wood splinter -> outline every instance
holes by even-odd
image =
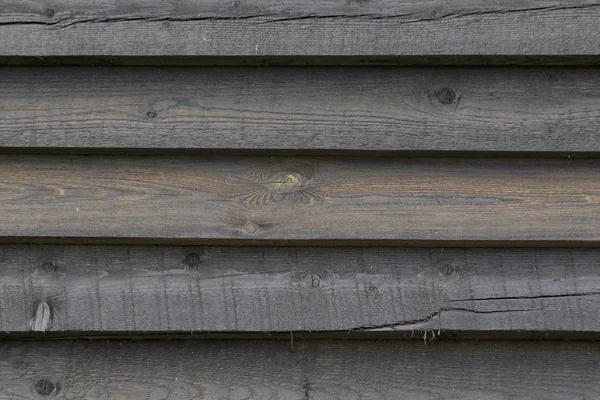
[[[51,319],[51,311],[49,305],[45,302],[41,302],[38,306],[35,316],[32,322],[32,327],[33,331],[38,332],[45,332],[49,327]]]

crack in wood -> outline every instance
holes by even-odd
[[[442,313],[450,311],[465,312],[479,314],[496,314],[503,313],[520,312],[543,311],[545,308],[530,308],[516,309],[494,310],[479,310],[467,308],[455,307],[444,307],[434,312],[433,312],[422,318],[395,322],[369,326],[363,326],[352,329],[349,331],[365,331],[387,329],[395,330],[397,328],[405,328],[408,326],[415,326],[415,330],[419,330],[417,325],[423,325],[431,322],[435,319],[441,318]],[[441,332],[444,330],[440,322],[440,326],[435,329]]]
[[[498,9],[465,11],[461,10],[447,13],[441,15],[435,12],[431,13],[409,13],[383,14],[374,13],[340,14],[310,14],[304,15],[277,17],[278,14],[270,13],[248,15],[226,16],[211,15],[186,17],[182,16],[172,16],[166,17],[157,15],[139,16],[99,17],[76,19],[68,17],[53,21],[34,20],[26,21],[0,21],[0,26],[15,25],[42,25],[62,29],[80,24],[93,23],[148,22],[185,22],[257,20],[258,24],[289,22],[308,20],[335,19],[395,20],[404,19],[400,24],[407,24],[425,22],[430,22],[474,16],[491,15],[498,15],[514,13],[556,11],[560,11],[595,8],[600,6],[600,4],[581,4],[583,5],[531,7],[508,9]],[[420,17],[420,15],[429,15],[429,17]],[[415,19],[408,19],[415,16]],[[268,20],[261,20],[268,17]]]
[[[522,296],[491,297],[462,299],[450,299],[446,301],[450,302],[454,302],[477,301],[491,301],[514,300],[526,300],[530,299],[533,300],[549,298],[561,298],[578,297],[595,296],[599,296],[600,292],[589,292],[587,293],[559,294],[555,295],[544,295]]]

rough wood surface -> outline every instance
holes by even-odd
[[[465,56],[458,55],[386,56],[248,56],[242,57],[220,56],[80,56],[0,56],[0,66],[79,66],[104,67],[161,66],[195,67],[202,66],[242,66],[246,67],[337,66],[355,67],[360,66],[514,66],[542,66],[563,67],[568,66],[587,67],[597,67],[600,63],[600,54],[592,56],[588,55],[541,56],[515,55],[511,56],[501,55],[477,55]]]
[[[600,3],[596,0],[577,1],[573,0],[511,1],[501,2],[466,0],[456,1],[384,0],[362,1],[331,0],[317,3],[312,1],[238,0],[232,2],[212,1],[153,1],[130,0],[117,2],[60,0],[44,3],[7,0],[3,4],[0,20],[0,56],[50,56],[71,55],[110,56],[163,55],[246,56],[307,56],[348,55],[371,56],[409,55],[597,55],[600,51]]]
[[[5,246],[0,247],[0,331],[13,333],[42,332],[80,332],[88,334],[106,332],[191,332],[384,331],[427,332],[430,339],[446,331],[471,331],[600,332],[600,322],[597,317],[600,310],[600,249],[440,249],[390,248],[321,248],[50,246]]]
[[[339,399],[348,400],[371,399],[538,399],[557,400],[572,399],[591,400],[600,397],[600,347],[598,343],[562,342],[431,342],[426,345],[415,341],[377,342],[295,342],[292,347],[289,342],[199,341],[183,341],[93,342],[3,342],[0,347],[0,399],[178,399],[182,400],[195,399],[282,399],[296,400]]]
[[[390,244],[465,244],[595,245],[600,242],[600,165],[598,160],[474,159],[371,157],[304,157],[122,156],[2,155],[0,161],[0,235],[4,241],[17,240],[87,238],[118,240],[133,239],[192,244],[257,243],[277,242],[323,243],[329,240],[353,243],[381,241]]]
[[[584,152],[600,151],[600,69],[496,68],[492,69],[420,68],[51,68],[6,68],[0,70],[0,146],[11,148],[47,148],[204,149],[294,149],[298,150],[463,151]]]

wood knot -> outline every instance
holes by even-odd
[[[195,269],[201,265],[201,259],[200,255],[196,252],[192,252],[188,254],[187,254],[183,260],[181,262],[187,266],[191,269]]]
[[[58,269],[58,265],[55,263],[51,261],[44,261],[40,266],[43,271],[48,272],[53,272],[57,270]]]
[[[456,266],[452,263],[445,263],[441,265],[440,265],[438,269],[438,275],[441,276],[445,277],[449,277],[455,274],[456,270]]]
[[[446,87],[434,91],[434,95],[435,97],[441,104],[446,105],[450,105],[454,103],[456,101],[457,97],[455,91],[450,88]]]
[[[256,233],[258,231],[259,227],[258,225],[252,222],[248,221],[243,225],[242,230],[247,233],[252,234]]]
[[[301,181],[302,177],[298,173],[292,172],[290,173],[279,173],[272,177],[270,181],[266,184],[270,191],[277,193],[292,193],[301,189],[302,187]]]
[[[45,396],[44,397],[52,395],[55,391],[58,391],[58,384],[55,385],[55,384],[50,381],[46,379],[42,379],[38,381],[37,381],[34,386],[35,391],[41,396]]]
[[[50,18],[54,17],[56,12],[55,11],[55,10],[51,8],[47,8],[44,13],[45,13],[46,16]]]
[[[41,302],[38,306],[35,314],[32,320],[31,326],[33,331],[38,332],[44,332],[48,330],[50,326],[51,322],[51,310],[49,305],[45,302]]]
[[[306,287],[318,288],[321,284],[321,276],[318,274],[303,270],[296,270],[291,272],[290,277],[290,282],[295,285],[298,285]]]
[[[311,279],[312,287],[319,287],[321,282],[321,277],[317,274],[313,273],[311,276]]]
[[[272,221],[269,221],[268,218],[261,217],[260,215],[247,215],[247,213],[236,211],[234,213],[228,214],[224,220],[225,224],[246,235],[259,235],[270,229],[273,225]]]
[[[312,205],[322,200],[322,196],[316,192],[315,173],[314,167],[308,163],[293,161],[285,161],[279,165],[272,164],[256,169],[253,173],[253,181],[258,185],[243,197],[243,201],[247,207],[251,207],[276,203],[283,203],[287,205],[307,204]]]

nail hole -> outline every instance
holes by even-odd
[[[147,112],[146,116],[151,119],[156,117],[157,116],[156,112],[150,111],[148,112]]]
[[[56,13],[54,9],[50,8],[49,8],[45,10],[45,14],[46,16],[51,18],[54,17],[55,13]]]

